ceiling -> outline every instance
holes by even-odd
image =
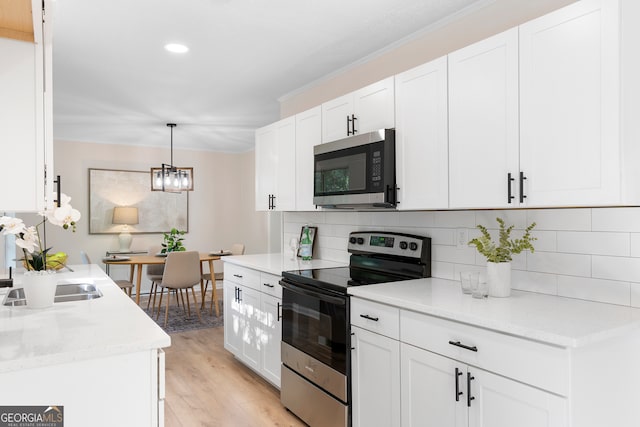
[[[175,122],[174,148],[235,152],[246,151],[253,148],[254,130],[280,118],[278,98],[372,54],[473,4],[475,0],[115,0],[56,0],[54,4],[53,110],[54,138],[73,141],[150,146],[169,146],[170,132],[165,123]],[[162,47],[169,42],[183,43],[191,49],[186,54],[171,54]]]

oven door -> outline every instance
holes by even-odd
[[[282,341],[312,357],[322,363],[347,376],[347,352],[350,337],[348,329],[349,299],[346,295],[330,294],[325,293],[315,288],[283,280],[279,283],[283,286],[282,324]]]

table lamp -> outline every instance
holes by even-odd
[[[119,252],[129,252],[132,240],[132,236],[129,232],[128,226],[138,224],[138,209],[135,207],[115,207],[114,206],[112,224],[122,224],[123,226],[122,230],[118,237],[119,241]]]

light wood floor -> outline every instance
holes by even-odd
[[[282,406],[279,399],[279,391],[235,359],[223,346],[223,328],[214,328],[171,334],[172,346],[166,349],[166,382],[165,427],[221,426],[228,427],[305,426],[302,422]]]

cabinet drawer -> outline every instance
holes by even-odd
[[[279,282],[281,278],[280,276],[262,272],[260,276],[260,291],[267,294],[274,296],[281,299],[282,297],[282,288]]]
[[[247,268],[238,266],[234,264],[225,263],[224,268],[224,278],[231,282],[258,290],[260,290],[260,272]]]
[[[351,297],[351,324],[362,328],[397,340],[399,337],[399,309],[391,306],[357,298]]]
[[[562,395],[567,396],[569,389],[569,376],[570,370],[569,353],[567,349],[508,335],[493,331],[424,314],[401,310],[400,317],[401,341],[486,370]]]

